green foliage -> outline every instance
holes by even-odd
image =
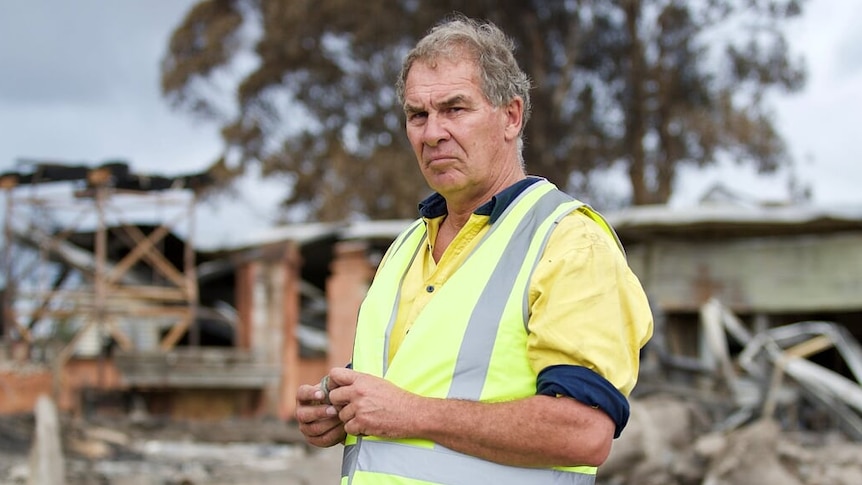
[[[414,217],[416,202],[427,193],[403,132],[403,119],[393,88],[403,55],[424,32],[452,11],[493,21],[516,40],[518,61],[533,80],[533,116],[525,131],[527,172],[540,175],[582,198],[590,198],[589,174],[623,163],[630,177],[633,204],[667,202],[679,167],[686,163],[705,167],[724,154],[768,172],[788,162],[784,145],[773,124],[764,96],[770,89],[799,90],[805,79],[800,61],[792,61],[781,29],[787,19],[800,14],[803,0],[622,0],[470,0],[364,0],[360,2],[341,0],[203,0],[189,12],[173,33],[163,64],[163,92],[176,106],[222,122],[227,154],[238,154],[229,164],[224,158],[214,163],[214,171],[231,177],[251,163],[260,163],[265,174],[289,176],[285,205],[314,220],[340,220],[353,217],[394,218]],[[223,96],[211,88],[236,75],[243,59],[252,66],[234,80],[236,113],[225,115]]]

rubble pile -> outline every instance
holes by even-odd
[[[630,421],[622,436],[615,443],[609,460],[598,470],[601,485],[850,485],[862,482],[862,348],[845,327],[831,322],[804,321],[752,333],[718,300],[710,300],[701,308],[701,333],[705,342],[697,358],[685,358],[667,353],[659,332],[645,361],[637,396],[633,401]],[[815,363],[811,358],[828,349],[842,358],[841,372]],[[734,355],[728,350],[730,342],[743,349]]]
[[[822,432],[782,430],[778,421],[767,419],[757,420],[731,431],[711,431],[703,407],[675,397],[654,396],[633,401],[631,419],[624,433],[615,443],[610,458],[599,470],[599,484],[604,485],[855,485],[862,483],[862,443],[852,441],[838,431]]]

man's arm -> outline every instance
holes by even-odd
[[[608,457],[614,433],[614,423],[604,412],[565,397],[536,396],[500,403],[487,403],[459,400],[426,398],[403,390],[385,380],[346,369],[333,369],[329,377],[338,386],[329,393],[333,404],[328,413],[337,411],[347,433],[361,435],[372,435],[390,438],[414,438],[430,440],[456,451],[498,463],[517,466],[535,467],[586,465],[598,466]]]

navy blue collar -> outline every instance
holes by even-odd
[[[503,190],[494,196],[487,202],[483,204],[474,211],[474,214],[481,215],[490,216],[489,223],[494,223],[502,214],[511,203],[515,199],[526,189],[533,184],[544,179],[539,177],[528,176]],[[434,193],[419,203],[418,209],[421,217],[431,219],[445,215],[448,213],[445,199],[438,193]]]

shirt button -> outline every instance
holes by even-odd
[[[434,290],[435,289],[433,285],[429,285],[426,287],[426,291],[429,293],[432,293]]]

